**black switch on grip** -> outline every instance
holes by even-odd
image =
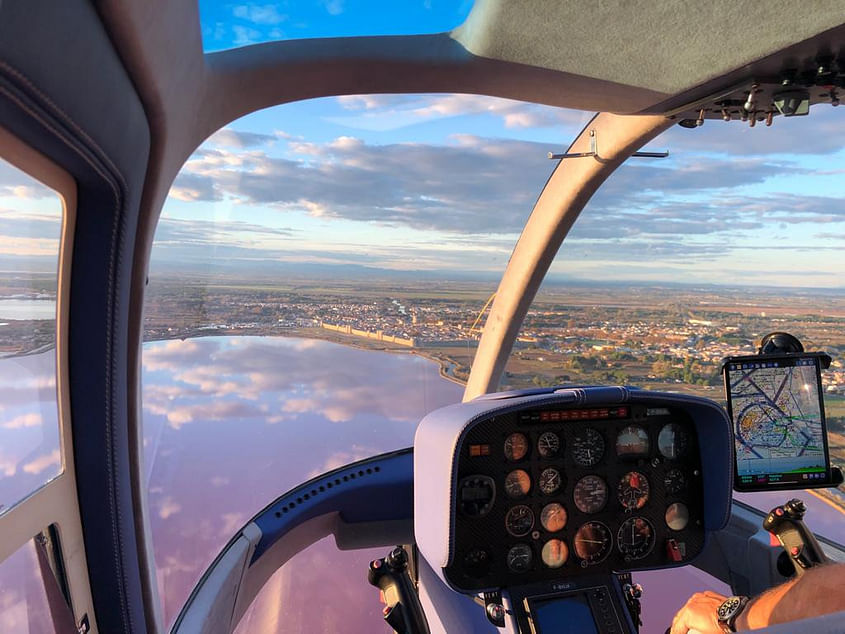
[[[786,503],[771,510],[763,522],[763,528],[775,535],[794,564],[797,575],[802,575],[806,569],[828,561],[815,537],[802,520],[807,508],[800,499],[792,499]]]
[[[385,558],[373,560],[368,568],[368,582],[380,589],[385,602],[384,619],[397,634],[429,634],[429,628],[415,588],[408,572],[408,560],[407,553],[401,546],[397,546]]]

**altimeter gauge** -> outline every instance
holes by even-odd
[[[604,439],[600,433],[594,429],[586,427],[583,431],[575,436],[572,442],[572,455],[573,459],[578,465],[586,467],[596,465],[604,455],[605,445]]]
[[[575,485],[573,492],[573,499],[576,506],[582,513],[595,513],[603,509],[607,503],[608,493],[606,482],[601,477],[594,475],[587,475],[579,480]]]

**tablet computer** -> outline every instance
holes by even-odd
[[[821,360],[824,353],[791,353],[780,355],[759,355],[727,358],[723,365],[728,412],[733,426],[735,451],[734,490],[748,491],[798,489],[830,486],[832,481],[821,379]]]

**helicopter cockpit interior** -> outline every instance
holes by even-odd
[[[317,0],[309,10],[334,18],[361,10],[357,30],[313,31],[288,3],[164,0],[0,0],[0,537],[0,627],[11,631],[206,634],[299,631],[465,632],[647,634],[668,629],[680,595],[704,583],[722,593],[752,598],[819,565],[844,561],[842,476],[836,464],[842,448],[842,359],[841,186],[823,153],[799,165],[783,152],[725,163],[719,179],[745,181],[717,214],[679,223],[673,214],[692,199],[668,199],[642,215],[600,217],[591,244],[619,251],[612,283],[595,291],[565,277],[560,298],[537,308],[536,299],[580,213],[612,186],[659,191],[646,179],[611,180],[633,162],[659,161],[674,153],[645,147],[672,130],[692,148],[719,126],[719,151],[750,142],[734,130],[764,135],[826,117],[822,135],[789,136],[788,152],[841,152],[845,126],[836,107],[845,91],[845,24],[840,0],[799,3],[625,3],[477,0],[446,9],[428,0],[411,9]],[[737,270],[725,272],[718,245],[695,237],[746,231],[760,242],[791,235],[814,244],[782,252],[764,265],[791,283],[753,298],[738,281],[729,306],[702,275],[693,294],[667,278],[637,306],[611,296],[631,292],[620,235],[641,236],[640,223],[657,222],[641,271],[652,276],[669,235],[688,235],[676,259],[713,264],[713,283],[729,285],[755,256],[755,242],[737,246]],[[492,199],[524,176],[507,152],[537,153],[539,136],[506,136],[537,121],[565,121],[570,138],[548,144],[548,176],[510,225],[497,225]],[[468,119],[438,137],[450,150],[433,158],[395,132],[459,106],[504,120],[487,141]],[[841,632],[845,613],[834,611],[760,629],[769,632]],[[375,143],[322,130],[369,130],[390,152],[391,177],[374,176]],[[786,209],[787,194],[813,210],[816,229],[797,228]],[[201,509],[226,496],[250,498],[250,504],[207,518]],[[296,600],[311,622],[255,609]],[[704,163],[688,163],[678,190],[701,186]],[[160,475],[173,482],[199,477],[203,484],[176,500]],[[764,201],[759,188],[769,172],[783,175],[783,191]],[[311,240],[345,214],[334,248]],[[463,275],[462,260],[496,260],[478,279]],[[608,337],[615,316],[640,311],[624,335]],[[193,462],[166,442],[173,430],[191,440]],[[212,230],[189,204],[219,204]],[[172,264],[181,254],[196,271],[174,283]],[[36,202],[53,192],[52,234]],[[677,317],[657,344],[658,308]],[[450,176],[483,201],[474,208],[451,187]],[[172,547],[162,555],[161,526],[172,519]],[[305,103],[326,112],[311,121],[294,108]],[[525,364],[548,372],[529,388]],[[314,410],[325,425],[311,427],[296,416]],[[713,325],[723,314],[741,315],[748,333],[730,321]],[[832,303],[821,312],[809,300],[817,290]],[[290,267],[306,253],[311,279]],[[261,240],[274,244],[272,257],[250,251]],[[557,340],[525,329],[551,323]],[[262,126],[260,134],[232,125],[245,118]],[[409,105],[396,97],[450,95]],[[424,264],[434,277],[405,284]],[[636,356],[638,340],[652,344],[646,361]],[[803,342],[783,331],[807,323]],[[411,241],[395,227],[407,225],[421,233]],[[237,455],[225,477],[213,467]],[[462,239],[434,229],[462,226]],[[335,99],[345,110],[331,111],[320,99]],[[381,428],[365,415],[401,423]],[[289,130],[299,122],[317,141]],[[490,221],[485,244],[476,225]],[[370,321],[351,319],[349,305]],[[26,389],[39,404],[23,404]]]

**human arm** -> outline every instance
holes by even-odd
[[[736,623],[738,631],[756,629],[768,626],[845,610],[845,594],[841,591],[845,583],[845,563],[816,566],[808,570],[800,577],[789,581],[765,592],[751,601],[739,616]]]
[[[762,628],[768,626],[845,610],[845,593],[840,592],[845,583],[845,564],[830,564],[811,568],[803,575],[771,589],[751,600],[737,618],[736,629],[740,631]],[[670,634],[686,634],[693,631],[702,634],[722,634],[717,618],[717,610],[726,597],[715,592],[706,591],[692,596],[674,618]]]

